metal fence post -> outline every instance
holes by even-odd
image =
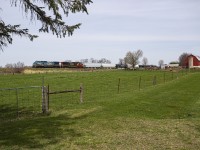
[[[120,87],[120,81],[121,81],[119,77],[118,84],[118,93],[119,95]]]
[[[157,80],[156,76],[154,76],[153,81],[153,85],[156,85],[157,84]]]
[[[139,82],[139,90],[141,90],[141,77],[140,75]]]
[[[18,89],[16,87],[16,95],[17,107],[17,118],[19,118],[19,104],[18,93]]]
[[[50,92],[49,88],[49,84],[48,83],[47,92],[47,97],[48,109],[49,111],[49,90]]]
[[[164,84],[166,81],[166,73],[164,71]]]
[[[80,87],[80,103],[83,103],[83,84],[81,84]]]

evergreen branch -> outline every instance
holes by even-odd
[[[74,30],[80,28],[80,23],[71,26],[67,25],[66,25],[64,21],[62,21],[62,17],[59,11],[59,8],[62,8],[64,14],[68,16],[69,12],[69,11],[73,13],[80,12],[85,12],[88,14],[86,6],[93,2],[90,0],[36,0],[32,1],[28,0],[11,0],[13,5],[13,2],[16,6],[18,1],[20,1],[20,3],[22,6],[22,7],[27,14],[30,12],[31,16],[31,20],[35,19],[35,18],[41,22],[42,23],[42,27],[38,30],[41,32],[47,32],[47,34],[50,30],[52,33],[57,35],[57,37],[65,37],[66,35],[70,36],[73,34]],[[33,3],[33,2],[37,2],[35,1],[43,3],[44,5],[48,6],[48,9],[53,11],[53,15],[51,16],[47,16],[45,10],[44,12],[43,7],[39,7],[39,6]]]
[[[13,38],[12,40],[12,35],[16,35],[21,37],[23,36],[29,38],[32,42],[33,40],[33,39],[38,37],[37,35],[33,35],[28,33],[28,29],[20,29],[20,25],[5,25],[5,24],[1,19],[0,21],[0,48],[2,51],[4,46],[5,48],[7,45],[8,44],[12,44]]]
[[[90,0],[10,0],[11,4],[11,6],[20,7],[27,14],[31,13],[30,14],[30,19],[31,21],[36,19],[42,23],[41,27],[39,28],[39,32],[51,32],[61,38],[67,36],[65,35],[72,36],[73,33],[75,29],[79,29],[81,25],[80,23],[73,25],[68,25],[62,20],[62,16],[60,10],[61,9],[64,14],[67,18],[70,12],[75,13],[79,12],[88,13],[86,6],[87,5],[88,5],[93,2]],[[5,24],[1,19],[0,22],[0,49],[2,50],[4,49],[2,48],[7,46],[7,44],[12,44],[13,38],[12,40],[12,35],[24,36],[29,38],[31,41],[38,36],[30,34],[29,33],[28,29],[20,29],[20,25],[5,25]],[[43,9],[47,7],[48,9],[51,13],[51,15],[47,15],[46,10]],[[37,5],[45,5],[42,7]]]

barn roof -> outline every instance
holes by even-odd
[[[197,58],[199,62],[200,60],[200,56],[194,55],[190,55],[188,56],[193,56]]]
[[[196,56],[196,57],[200,62],[200,56]]]

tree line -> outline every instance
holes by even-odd
[[[128,51],[125,56],[124,58],[120,58],[119,61],[118,65],[125,66],[129,65],[133,68],[140,63],[139,59],[143,56],[143,51],[139,49],[140,50],[134,51]],[[185,52],[183,53],[179,56],[178,61],[173,61],[169,63],[171,64],[179,64],[179,66],[184,66],[188,56],[192,54],[188,53]],[[143,57],[142,61],[142,65],[144,65],[144,66],[148,65],[148,59],[145,57]],[[158,66],[161,68],[164,64],[164,60],[160,59],[158,62]]]

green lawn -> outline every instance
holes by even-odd
[[[41,85],[43,76],[45,81],[45,85],[49,84],[52,91],[67,89],[78,89],[81,82],[84,86],[84,104],[79,104],[79,93],[50,96],[50,114],[47,115],[37,114],[31,117],[22,117],[9,121],[4,118],[0,124],[0,149],[95,149],[195,149],[200,149],[200,73],[189,73],[181,72],[177,73],[157,71],[100,71],[98,72],[79,72],[25,75],[12,75],[0,76],[0,88],[20,87],[33,85]],[[154,76],[156,76],[156,85],[153,85]],[[139,91],[139,86],[140,76],[142,80]],[[24,92],[24,97],[28,94]],[[20,97],[24,101],[23,96]]]

